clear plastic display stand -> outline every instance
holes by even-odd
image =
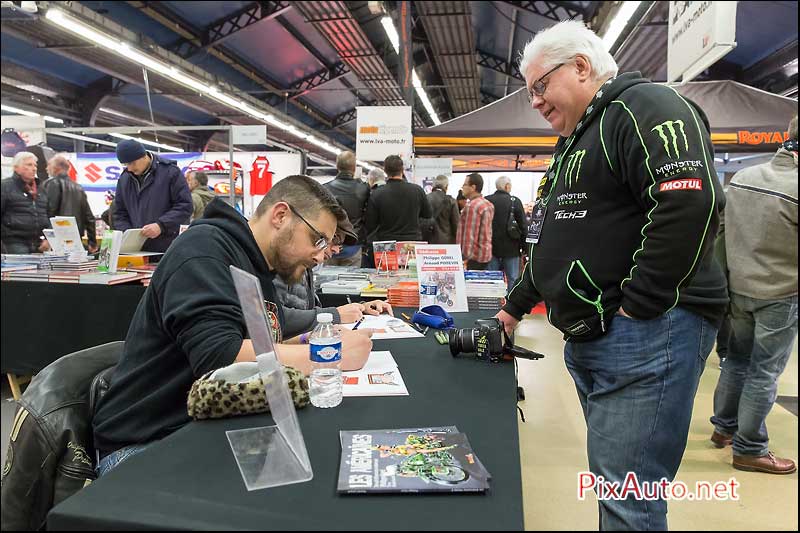
[[[284,371],[277,358],[260,284],[256,277],[231,265],[231,272],[249,333],[255,350],[259,373],[264,384],[266,397],[275,426],[229,431],[225,432],[248,491],[308,481],[313,478],[313,472]]]

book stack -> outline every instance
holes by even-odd
[[[140,280],[143,286],[148,287],[153,275],[157,267],[157,264],[145,264],[145,265],[133,267],[133,266],[122,269],[126,272],[132,272],[141,274],[143,276]]]
[[[87,273],[80,275],[79,282],[81,284],[91,284],[114,285],[142,280],[144,278],[144,274],[133,272],[126,272],[110,273],[98,272],[96,273]]]
[[[452,493],[483,492],[489,488],[491,475],[478,458],[466,435],[453,426],[440,427],[374,430],[340,431],[341,458],[337,488],[337,492],[351,494],[448,492]]]
[[[371,284],[361,291],[360,296],[364,298],[386,298],[388,295],[388,287],[379,287],[371,283]]]
[[[364,279],[348,280],[343,280],[339,280],[331,281],[321,284],[321,288],[322,294],[337,294],[358,295],[366,288],[370,285],[369,281]]]
[[[507,287],[503,277],[503,271],[465,271],[465,277],[468,306],[471,311],[480,310],[496,310],[504,306]]]
[[[393,306],[400,307],[419,307],[420,300],[419,289],[419,283],[416,281],[402,281],[387,289],[387,293],[388,299],[388,303]]]

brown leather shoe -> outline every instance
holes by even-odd
[[[740,470],[773,474],[791,474],[795,472],[797,468],[795,462],[790,459],[778,458],[772,452],[768,452],[768,454],[764,456],[733,455],[733,467]]]
[[[710,439],[715,447],[721,449],[727,446],[732,445],[732,436],[727,436],[714,430]]]

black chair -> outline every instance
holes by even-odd
[[[97,402],[107,388],[110,373],[118,362],[124,346],[124,341],[116,341],[77,352],[64,356],[49,365],[34,377],[18,402],[18,409],[13,423],[7,458],[3,470],[0,500],[2,507],[2,530],[37,530],[44,527],[47,514],[51,508],[95,479],[95,453],[93,447],[92,416]]]

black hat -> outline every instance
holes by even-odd
[[[125,164],[130,163],[139,159],[140,159],[146,155],[145,149],[141,143],[133,139],[127,139],[117,143],[116,152],[117,158],[121,164]]]

